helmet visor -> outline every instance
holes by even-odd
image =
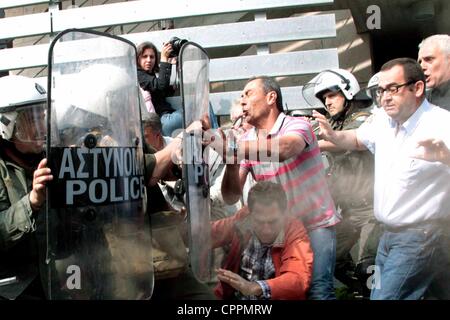
[[[336,76],[333,74],[331,74],[331,81],[330,79],[329,72],[322,72],[313,78],[310,82],[303,86],[302,93],[305,100],[312,108],[326,108],[323,97],[324,94],[329,91],[334,92],[343,92],[337,80],[335,81]]]
[[[34,143],[36,142],[42,145],[44,144],[46,137],[46,102],[40,102],[42,103],[33,104],[17,108],[17,115],[15,125],[14,133],[13,137],[17,140],[24,143]]]
[[[305,100],[308,104],[310,106],[313,108],[322,108],[325,106],[324,105],[321,100],[317,98],[315,93],[317,88],[318,83],[314,82],[312,83],[310,82],[303,86],[302,90],[302,94]]]
[[[375,86],[368,87],[365,89],[365,93],[371,98],[373,102],[376,107],[380,107],[380,101],[378,96],[377,98],[376,91],[378,87],[377,85],[373,85]]]

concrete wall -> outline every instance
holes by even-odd
[[[162,29],[162,22],[151,22],[149,23],[143,23],[124,26],[118,26],[106,28],[99,28],[98,31],[106,31],[112,34],[119,35],[134,32],[146,32],[152,30],[158,30]],[[8,9],[5,10],[5,17],[12,17],[45,12],[49,9],[47,4],[43,4],[41,5],[37,5]],[[122,0],[76,0],[74,5],[72,5],[72,0],[63,0],[60,7],[64,10],[69,9],[72,7],[86,7],[107,4],[125,2]],[[29,37],[14,39],[13,46],[16,47],[32,45],[36,44],[49,43],[50,41],[49,36],[36,36],[32,37]],[[15,70],[10,73],[19,74],[32,77],[41,77],[47,75],[47,68],[29,68],[25,70]]]
[[[326,13],[334,13],[336,18],[336,37],[328,39],[297,41],[270,45],[270,52],[285,52],[307,50],[330,48],[338,48],[339,60],[340,68],[346,69],[354,74],[362,87],[365,86],[372,75],[372,65],[369,34],[358,34],[350,10],[344,10],[327,11]],[[246,82],[243,81],[236,81],[232,82],[212,84],[212,91],[228,91],[241,90]],[[301,76],[277,79],[282,86],[289,86],[302,85],[308,82],[314,75]],[[244,55],[256,54],[256,47],[254,45],[242,54]],[[292,16],[316,15],[321,14],[321,12],[312,12],[303,14],[296,14]]]
[[[340,67],[353,72],[361,83],[366,83],[370,77],[372,72],[371,68],[370,47],[367,34],[357,34],[353,19],[349,10],[337,10],[326,13],[334,13],[336,17],[337,38],[328,39],[300,41],[288,43],[274,44],[270,45],[270,52],[284,52],[338,47],[339,55],[339,61]],[[242,13],[225,15],[183,19],[175,20],[173,23],[175,28],[186,27],[196,25],[204,25],[237,21],[243,17]],[[168,26],[170,22],[161,21],[157,22],[110,28],[109,32],[117,34],[161,29]],[[48,8],[47,5],[38,5],[4,10],[7,17],[45,12]],[[49,43],[49,37],[27,37],[27,38],[14,39],[13,46],[22,46],[41,43]],[[242,89],[244,81],[236,81],[223,84],[219,83],[212,86],[212,91],[229,91]],[[296,85],[303,84],[311,79],[313,75],[285,78],[278,79],[282,85]],[[30,76],[46,76],[46,68],[33,68],[22,71],[14,71],[14,73],[19,73]],[[83,7],[103,4],[105,0],[77,0],[74,5]],[[72,0],[62,1],[62,9],[68,9],[72,4]],[[254,46],[242,53],[243,55],[254,54],[257,48]],[[307,12],[309,13],[295,14],[295,16],[320,14],[322,12]],[[122,2],[119,0],[110,0],[106,3]],[[105,31],[106,27],[101,30]]]
[[[326,13],[334,13],[336,17],[336,38],[302,41],[286,45],[275,45],[271,47],[272,52],[299,50],[307,50],[327,48],[338,48],[339,62],[340,68],[346,69],[354,74],[360,83],[366,84],[372,75],[372,67],[370,49],[370,40],[368,34],[359,34],[357,33],[354,21],[349,10],[335,10]],[[314,76],[312,75],[300,78],[308,81]],[[320,12],[310,13],[311,14],[320,14]]]
[[[5,11],[5,17],[10,17],[41,13],[45,12],[48,8],[48,4],[40,4],[42,5],[37,5],[7,9]],[[13,40],[13,47],[17,47],[26,46],[43,43],[49,43],[49,36],[34,36],[32,37],[19,38]],[[42,76],[46,75],[46,68],[30,68],[25,70],[15,70],[9,73],[14,74],[19,74],[32,77],[35,76]]]

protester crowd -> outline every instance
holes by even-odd
[[[231,111],[232,124],[215,130],[207,118],[199,119],[184,130],[201,134],[205,150],[209,151],[211,222],[210,229],[214,276],[209,283],[201,283],[193,274],[186,255],[186,212],[182,189],[182,165],[173,159],[179,158],[185,136],[177,130],[182,127],[182,108],[169,105],[165,98],[176,90],[170,82],[172,63],[176,63],[170,43],[164,45],[161,54],[151,42],[138,45],[137,74],[143,100],[143,137],[146,143],[145,157],[146,211],[152,222],[170,215],[170,226],[160,226],[153,234],[153,238],[173,234],[168,243],[152,242],[160,255],[177,261],[175,266],[165,266],[155,272],[154,299],[226,299],[249,300],[261,299],[320,300],[347,299],[397,300],[410,299],[450,299],[450,35],[434,35],[423,40],[419,45],[417,59],[400,57],[386,62],[370,81],[367,88],[362,88],[353,74],[343,69],[324,70],[303,86],[303,96],[313,110],[311,116],[285,114],[279,83],[267,76],[255,76],[247,81]],[[49,168],[43,153],[45,130],[46,91],[31,79],[19,76],[0,77],[0,115],[0,299],[46,299],[46,288],[40,275],[42,262],[39,258],[47,186],[58,178]]]

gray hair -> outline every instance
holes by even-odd
[[[150,112],[146,118],[142,121],[144,128],[146,127],[150,127],[154,132],[162,132],[162,125],[161,120],[158,114],[153,112]]]
[[[436,34],[438,35],[433,35],[426,38],[418,45],[419,49],[420,49],[425,46],[434,44],[438,46],[443,53],[447,55],[450,55],[450,36],[446,34]]]

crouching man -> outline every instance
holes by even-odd
[[[281,185],[268,181],[259,182],[249,191],[248,200],[248,206],[238,211],[235,215],[212,223],[212,242],[214,248],[229,245],[229,255],[224,259],[223,268],[217,270],[219,282],[215,290],[216,296],[221,299],[238,299],[242,300],[259,299],[305,299],[311,282],[313,261],[313,254],[307,232],[302,223],[288,214],[286,195]]]

